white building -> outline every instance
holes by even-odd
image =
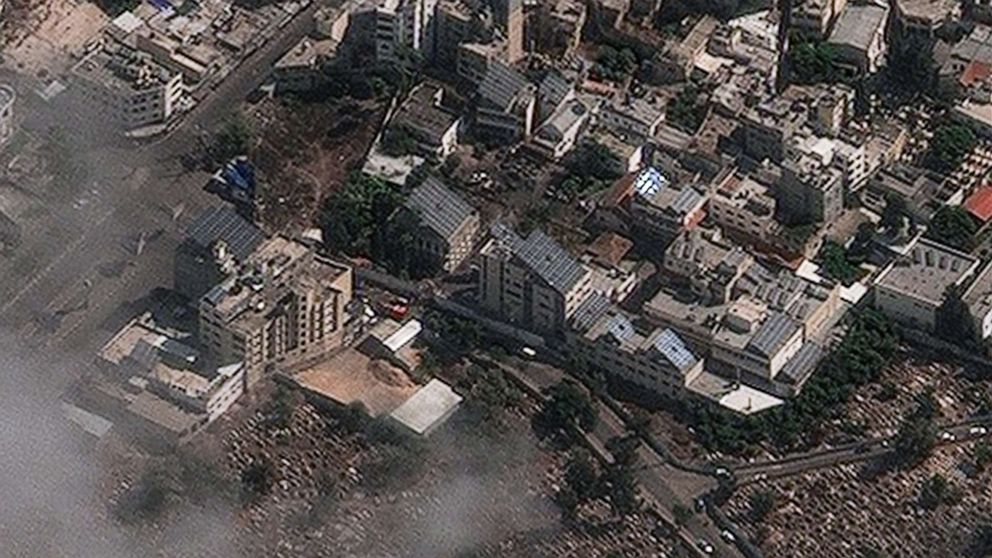
[[[418,53],[425,59],[432,58],[434,49],[433,32],[437,0],[384,0],[375,10],[376,25],[375,36],[376,60],[388,62],[408,63],[407,54]]]
[[[589,118],[590,111],[583,102],[577,99],[573,99],[562,106],[537,130],[532,140],[531,145],[534,149],[546,157],[555,160],[560,159],[574,147]]]
[[[72,71],[75,82],[81,90],[80,98],[92,105],[103,117],[126,129],[135,129],[166,123],[182,108],[186,91],[181,73],[155,62],[150,55],[118,43],[108,41],[77,64]]]
[[[976,270],[979,264],[979,258],[921,237],[907,254],[893,261],[875,280],[875,306],[894,320],[928,331],[934,331],[937,311],[944,302],[946,292],[949,287],[963,284]]]

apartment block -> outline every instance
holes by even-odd
[[[353,277],[350,267],[319,255],[311,248],[299,242],[276,236],[258,247],[236,273],[216,286],[199,300],[199,320],[201,343],[220,363],[243,362],[249,387],[260,379],[268,366],[318,356],[341,345],[347,319],[346,308],[352,297]]]
[[[453,271],[466,260],[471,253],[480,229],[480,217],[479,212],[435,177],[431,176],[413,190],[404,205],[405,209],[415,215],[417,222],[416,245],[421,257],[427,258],[432,264],[447,272]]]
[[[499,315],[509,322],[545,334],[560,333],[568,320],[591,292],[592,273],[547,235],[538,230],[532,231],[525,240],[500,222],[491,227],[491,238],[481,250],[482,262],[479,278],[480,303],[487,310]]]

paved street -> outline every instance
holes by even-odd
[[[253,90],[263,83],[273,62],[312,27],[313,13],[322,5],[340,4],[339,0],[314,2],[237,69],[185,117],[179,128],[159,138],[141,143],[110,137],[84,114],[73,120],[65,118],[74,109],[65,93],[46,103],[35,92],[41,85],[29,77],[5,75],[3,79],[16,85],[20,95],[17,107],[23,132],[30,137],[43,137],[54,126],[65,126],[67,141],[80,166],[89,170],[85,184],[74,184],[73,195],[67,199],[43,199],[45,212],[26,223],[22,245],[0,265],[0,330],[46,371],[42,379],[55,398],[82,373],[94,350],[122,324],[154,288],[172,285],[172,252],[182,237],[183,226],[203,207],[220,202],[202,190],[209,174],[184,169],[180,157],[198,148],[200,131],[211,131]],[[49,370],[40,364],[53,353],[79,363],[77,370]]]

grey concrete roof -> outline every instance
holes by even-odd
[[[867,49],[877,31],[886,23],[887,9],[879,6],[869,5],[849,5],[837,22],[834,29],[829,38],[830,43],[849,46],[863,50]]]
[[[528,83],[525,77],[516,71],[502,63],[496,62],[491,64],[483,80],[478,89],[478,93],[481,99],[503,109],[508,109],[520,91],[526,87]]]
[[[446,240],[450,240],[463,224],[475,213],[475,209],[457,194],[448,188],[436,177],[430,176],[422,184],[413,190],[404,205],[409,209],[417,213],[421,220],[422,224]]]
[[[936,306],[942,303],[947,288],[962,281],[970,275],[978,264],[978,258],[927,239],[922,239],[912,247],[907,255],[898,259],[877,278],[876,285],[929,303]]]

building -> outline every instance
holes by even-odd
[[[514,64],[522,59],[524,55],[524,30],[525,22],[523,0],[498,0],[494,2],[496,24],[502,31],[505,37],[506,49],[506,61],[510,64]]]
[[[829,159],[824,164],[824,160],[807,154],[784,161],[782,177],[777,187],[776,204],[780,220],[790,223],[806,223],[811,222],[832,223],[844,212],[844,177],[841,172],[829,164]]]
[[[860,198],[864,206],[879,214],[883,212],[889,198],[895,196],[902,198],[911,217],[920,223],[928,222],[937,209],[937,201],[943,178],[922,168],[897,163],[883,168],[868,181],[866,186],[860,193]]]
[[[892,4],[896,21],[902,31],[921,35],[932,38],[945,28],[960,21],[962,14],[962,8],[963,2],[959,0],[895,0]]]
[[[314,250],[298,242],[278,236],[261,244],[239,268],[238,272],[212,288],[199,302],[199,328],[202,344],[220,363],[244,362],[249,387],[259,380],[268,366],[319,356],[342,345],[347,319],[346,306],[352,300],[352,268],[315,254]]]
[[[887,49],[886,25],[889,11],[887,7],[870,4],[864,5],[849,5],[838,20],[827,42],[834,47],[838,64],[854,74],[874,74],[882,67]]]
[[[943,304],[948,287],[961,286],[977,270],[979,263],[978,258],[922,237],[912,247],[908,253],[898,258],[879,274],[874,284],[875,306],[894,320],[930,332],[934,331],[937,311]]]
[[[795,5],[792,10],[790,23],[792,28],[797,30],[803,35],[815,39],[822,39],[827,37],[837,17],[844,11],[848,0],[806,0]]]
[[[376,60],[383,62],[389,62],[409,65],[416,61],[411,58],[418,55],[423,60],[430,60],[434,54],[434,31],[437,0],[384,0],[374,8],[376,22],[375,33],[375,44]]]
[[[265,239],[264,233],[229,206],[207,208],[203,211],[187,229],[184,241],[177,247],[174,258],[174,290],[190,300],[196,301],[214,286],[229,277]]]
[[[404,203],[405,209],[416,215],[418,222],[415,238],[416,247],[423,258],[427,258],[431,265],[450,273],[466,260],[471,253],[480,228],[480,217],[478,211],[434,177],[430,176],[420,185],[415,188]]]
[[[536,88],[521,74],[501,62],[491,64],[478,88],[475,117],[475,125],[476,131],[497,141],[512,142],[531,137],[536,116],[537,104]]]
[[[940,72],[943,83],[977,103],[992,103],[992,27],[985,25],[976,25],[968,36],[954,45]]]
[[[632,194],[629,199],[628,207],[634,224],[639,228],[665,240],[669,240],[683,231],[694,227],[700,223],[706,215],[705,209],[708,198],[705,188],[693,182],[677,184],[655,167],[647,167],[635,175]]]
[[[440,0],[437,5],[437,21],[435,41],[435,61],[438,66],[444,68],[453,68],[457,66],[459,46],[466,43],[471,43],[483,40],[485,36],[484,31],[491,26],[484,11],[462,0]]]
[[[662,50],[649,60],[647,67],[647,74],[652,82],[659,83],[668,83],[685,81],[690,77],[700,58],[707,55],[706,50],[710,38],[714,33],[719,23],[716,19],[710,16],[704,16],[697,21],[689,32],[682,38],[675,40],[668,40]]]
[[[417,154],[427,157],[432,156],[442,160],[452,153],[458,144],[461,121],[460,117],[443,107],[444,88],[430,84],[421,84],[414,89],[398,108],[389,125],[391,130],[401,130],[415,141]]]
[[[447,420],[451,415],[455,413],[463,398],[444,382],[434,378],[416,392],[407,400],[389,414],[389,419],[405,430],[419,436],[427,437]]]
[[[127,130],[131,130],[168,123],[184,106],[186,90],[181,72],[166,67],[155,61],[151,55],[108,39],[72,68],[73,81],[79,86],[79,97],[89,104],[100,117]]]
[[[457,74],[465,83],[475,86],[482,83],[489,71],[494,65],[503,63],[505,59],[505,43],[497,41],[487,43],[479,42],[462,43],[458,46],[456,58]]]
[[[634,291],[638,284],[641,270],[647,267],[647,263],[627,256],[634,245],[632,240],[614,232],[604,232],[586,247],[581,259],[582,263],[592,271],[592,289],[618,303],[623,301]]]
[[[754,258],[740,247],[722,238],[717,231],[705,231],[698,228],[683,233],[676,237],[666,250],[662,268],[670,283],[686,289],[706,304],[726,304],[732,297],[731,289],[741,277],[754,263]]]
[[[326,82],[326,72],[338,56],[340,43],[333,39],[316,39],[305,36],[301,41],[282,56],[273,66],[272,74],[277,93],[310,91]]]
[[[967,308],[973,322],[977,342],[986,342],[992,335],[992,264],[985,266],[978,274],[968,288],[964,292],[961,298]]]
[[[490,230],[492,237],[481,251],[482,261],[479,290],[481,305],[487,310],[499,315],[511,323],[545,334],[560,333],[568,320],[591,292],[591,271],[579,263],[552,239],[539,230],[533,230],[525,240],[501,223],[496,223]]]
[[[531,141],[530,147],[545,157],[554,160],[560,159],[574,148],[590,117],[590,110],[583,102],[577,99],[572,99],[559,108],[538,128]]]
[[[146,441],[171,446],[183,443],[227,411],[245,390],[244,368],[240,362],[219,366],[203,355],[175,333],[156,326],[149,315],[131,321],[106,343],[99,353],[97,363],[104,376],[87,387],[83,398],[94,410],[111,417],[123,430]]]
[[[586,3],[578,0],[551,0],[539,4],[532,35],[538,51],[551,55],[566,57],[574,53],[580,42],[583,28],[586,21],[588,9]]]
[[[14,126],[14,117],[13,106],[16,99],[16,93],[11,87],[0,84],[0,146],[8,141],[13,134]]]
[[[794,138],[803,134],[815,133],[825,137],[835,136],[839,133],[848,117],[853,113],[854,90],[839,84],[828,86],[791,86],[782,93],[744,110],[741,120],[742,146],[745,154],[758,161],[769,159],[775,162],[781,162],[795,142]]]
[[[653,99],[628,98],[621,102],[617,101],[606,103],[600,110],[597,116],[599,122],[614,133],[623,136],[635,136],[640,139],[654,138],[665,119],[665,107]]]
[[[595,294],[587,299],[570,322],[567,342],[570,352],[595,367],[651,392],[673,397],[682,396],[686,386],[703,372],[703,360],[697,357],[677,333],[670,328],[650,327],[614,306],[603,295]]]

